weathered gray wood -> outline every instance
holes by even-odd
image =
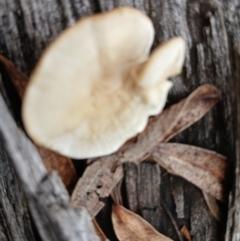
[[[1,95],[0,96],[0,111],[1,115],[0,122],[0,135],[17,174],[25,195],[27,199],[30,210],[36,225],[43,241],[68,241],[72,240],[99,241],[100,239],[96,234],[90,217],[85,208],[78,208],[78,210],[74,210],[69,204],[69,196],[61,180],[55,172],[52,172],[48,174],[44,166],[36,149],[30,141],[16,125],[8,110]],[[7,218],[11,218],[8,214]],[[12,240],[15,240],[13,236]]]
[[[0,138],[0,240],[5,241],[13,240],[20,241],[31,240],[35,240],[34,234],[32,228],[32,224],[29,213],[26,200],[23,193],[22,188],[17,178],[13,167],[10,160],[4,147],[2,138]],[[2,80],[2,76],[0,74],[0,92],[4,95],[5,99],[7,99],[6,93],[3,86]]]
[[[240,41],[240,20],[239,0],[153,0],[146,1],[142,0],[135,1],[131,0],[59,0],[46,1],[34,0],[2,0],[0,4],[0,51],[27,74],[31,72],[44,48],[66,27],[71,24],[77,19],[95,12],[108,10],[121,5],[133,6],[148,14],[153,21],[156,31],[155,45],[172,36],[181,35],[185,38],[188,46],[184,71],[181,76],[173,79],[175,85],[169,98],[169,104],[180,100],[202,83],[212,83],[222,90],[223,99],[219,105],[201,121],[177,137],[175,141],[202,147],[216,151],[228,157],[232,163],[235,159],[235,130],[234,121],[235,112],[234,101],[235,97],[234,86],[234,61],[233,47]],[[160,176],[156,166],[148,163],[138,167],[127,164],[125,166],[127,198],[130,207],[142,215],[163,233],[176,240],[178,239],[176,235],[172,224],[165,212],[156,205],[156,200],[163,200],[171,214],[176,220],[178,226],[186,225],[190,232],[194,241],[211,240],[223,240],[224,230],[211,215],[207,208],[201,192],[183,179],[166,174],[163,169]],[[144,195],[152,199],[154,194],[153,206],[139,201],[138,197]],[[142,194],[142,185],[147,179],[159,180],[159,174],[161,182],[160,187],[151,182],[144,184],[145,189]],[[234,226],[230,235],[231,239],[238,228]],[[181,213],[178,219],[176,213]],[[178,211],[175,213],[175,204]],[[147,169],[143,173],[142,168]]]
[[[236,241],[240,239],[240,189],[239,185],[240,181],[240,44],[235,46],[235,82],[235,89],[236,97],[237,109],[236,124],[236,161],[234,166],[235,168],[235,178],[231,195],[230,194],[229,207],[228,220],[227,224],[226,241]]]
[[[188,48],[185,73],[182,77],[182,82],[179,77],[174,80],[175,86],[172,92],[169,102],[177,100],[200,84],[209,83],[216,85],[222,91],[223,99],[218,106],[205,117],[196,124],[177,137],[175,141],[194,145],[217,151],[222,154],[226,155],[230,161],[234,162],[234,152],[235,148],[234,139],[234,117],[235,109],[233,105],[234,96],[233,87],[234,83],[233,74],[233,66],[230,64],[233,60],[232,47],[233,43],[239,39],[237,30],[239,22],[239,16],[237,16],[237,1],[158,1],[162,13],[153,18],[155,28],[160,30],[155,38],[159,41],[176,34],[182,34],[188,41]],[[185,181],[179,178],[166,175],[163,169],[162,173],[160,189],[160,198],[165,201],[170,212],[176,218],[178,226],[186,225],[191,233],[193,240],[223,240],[224,231],[208,211],[203,197],[197,188],[193,187]],[[167,234],[171,229],[173,239],[178,239],[170,222],[162,209],[159,220],[160,225],[156,222],[152,222],[163,234]],[[142,205],[137,198],[133,205],[140,214],[145,213],[145,218],[151,222],[152,217],[151,210],[147,207]],[[159,191],[153,185],[149,184],[146,188],[145,196],[151,196],[151,193],[158,195]],[[132,178],[126,178],[126,184],[127,188],[136,185],[135,191],[142,187]],[[141,194],[137,191],[134,193],[130,188],[128,192],[130,201],[132,196],[138,197]],[[183,211],[177,220],[174,203],[178,209],[181,208]],[[126,169],[127,177],[132,167],[128,165]],[[135,175],[141,175],[138,169]],[[175,197],[175,192],[182,194]],[[156,12],[158,8],[151,10]],[[145,179],[146,175],[141,178]],[[149,210],[148,214],[145,209]]]
[[[24,197],[22,189],[17,179],[12,165],[6,153],[3,148],[3,143],[1,139],[0,144],[0,184],[0,241],[7,241],[12,240],[21,241],[30,240],[34,241],[35,239],[32,229],[30,217],[28,212],[27,203]]]

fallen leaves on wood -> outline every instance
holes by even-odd
[[[164,117],[165,121],[171,123],[171,124],[164,134],[161,142],[166,142],[196,122],[204,116],[221,98],[221,94],[219,90],[215,87],[208,84],[206,84],[199,87],[189,95],[186,99],[182,101],[177,104],[173,105],[166,110],[167,113],[163,114],[167,117]]]
[[[147,222],[138,215],[124,208],[123,206],[117,205],[118,206],[113,206],[112,216],[112,220],[114,229],[117,236],[120,241],[170,241],[173,240],[163,235],[158,232]]]
[[[72,193],[73,189],[77,182],[78,178],[78,176],[71,160],[71,159],[62,156],[58,154],[44,148],[37,146],[36,146],[39,153],[44,163],[44,164],[48,171],[55,170],[58,172],[69,193]],[[0,55],[0,64],[14,85],[21,99],[22,99],[26,88],[28,83],[28,77],[14,66],[9,60],[4,57],[5,56]]]
[[[162,143],[157,146],[152,153],[153,160],[163,167],[170,173],[180,176],[184,178],[198,187],[204,191],[210,194],[214,197],[222,201],[226,198],[223,185],[224,181],[225,175],[227,168],[226,158],[224,156],[220,155],[215,152],[200,148],[192,146],[175,143]]]
[[[122,163],[127,162],[139,163],[150,156],[157,162],[171,173],[177,175],[181,176],[214,197],[220,200],[224,200],[225,196],[223,184],[227,166],[224,157],[213,152],[199,148],[180,144],[162,144],[200,119],[221,99],[221,95],[218,89],[213,86],[207,84],[199,87],[185,99],[178,103],[164,110],[160,115],[150,118],[148,125],[145,130],[136,137],[130,140],[126,143],[114,154],[95,159],[87,168],[84,174],[76,186],[71,199],[71,203],[75,206],[82,205],[86,207],[90,213],[92,217],[96,215],[104,205],[100,198],[107,197],[123,177]],[[77,175],[71,160],[67,158],[42,148],[37,147],[40,154],[48,170],[54,169],[58,171],[63,181],[70,192],[75,184],[77,179]],[[9,77],[15,86],[22,99],[29,79],[9,61],[0,54],[0,63],[6,71]],[[218,219],[219,215],[215,204],[206,199],[210,209],[214,216]],[[114,214],[116,219],[116,210],[123,210],[117,206]],[[134,240],[134,236],[128,239]],[[130,231],[127,235],[132,235]],[[137,240],[140,240],[138,236]]]
[[[207,193],[203,191],[203,195],[209,209],[213,216],[220,222],[221,220],[221,211],[217,203],[217,202],[216,198],[215,198]]]
[[[98,160],[106,160],[106,158],[111,159],[117,160],[121,162],[128,162],[139,163],[145,159],[157,144],[167,141],[197,121],[205,115],[220,99],[221,95],[218,89],[211,85],[206,84],[199,87],[189,95],[190,96],[176,104],[171,106],[163,111],[161,114],[150,119],[148,125],[142,133],[141,133],[135,138],[126,143],[115,153],[111,155],[104,157],[98,158]]]
[[[114,154],[95,159],[89,160],[90,163],[98,162],[99,169],[103,178],[109,174],[113,164],[120,168],[122,162],[132,162],[138,164],[146,158],[146,157],[151,155],[152,150],[160,143],[168,140],[178,133],[197,121],[219,101],[221,96],[219,90],[213,86],[209,85],[203,85],[198,88],[188,97],[180,102],[167,108],[159,115],[150,119],[147,128],[135,138],[126,143]],[[82,205],[86,206],[91,215],[96,215],[98,211],[100,211],[104,204],[99,198],[97,184],[88,180],[94,180],[96,177],[96,169],[92,164],[88,166],[87,171],[80,180],[74,191],[74,205]],[[102,189],[104,189],[106,195],[111,193],[112,190],[122,178],[123,174],[111,179],[111,189],[105,180],[102,184]]]
[[[105,204],[101,201],[101,197],[102,198],[108,197],[113,189],[122,178],[123,176],[123,170],[122,165],[120,165],[115,161],[109,161],[96,161],[90,164],[86,169],[83,175],[79,180],[75,188],[71,197],[71,204],[76,207],[80,205],[86,207],[91,216],[94,217],[102,208]]]
[[[180,229],[182,230],[180,230],[182,234],[183,234],[187,241],[192,241],[190,232],[189,231],[186,227],[185,225]]]
[[[152,150],[156,145],[162,142],[166,142],[179,133],[188,127],[193,124],[205,115],[220,99],[221,95],[218,89],[211,85],[206,84],[199,87],[194,91],[185,99],[178,103],[173,105],[166,109],[159,115],[150,119],[148,125],[144,131],[138,135],[135,142],[131,143],[126,143],[116,154],[121,162],[133,162],[138,163],[142,161]]]

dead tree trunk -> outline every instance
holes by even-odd
[[[29,75],[46,46],[64,29],[82,17],[114,8],[120,6],[132,6],[146,13],[153,21],[156,33],[155,38],[155,45],[173,36],[180,35],[187,41],[187,50],[184,70],[181,76],[173,79],[174,86],[169,98],[169,103],[173,103],[183,98],[201,84],[208,83],[217,86],[222,92],[222,101],[204,118],[196,124],[178,136],[175,141],[205,148],[216,151],[228,157],[233,167],[236,167],[235,178],[231,174],[233,189],[229,205],[228,222],[226,215],[221,224],[213,218],[206,205],[201,191],[181,178],[167,174],[155,164],[143,163],[138,166],[131,164],[125,164],[124,193],[126,197],[126,205],[132,210],[140,214],[161,232],[175,240],[181,239],[175,228],[185,225],[190,231],[193,241],[223,240],[227,229],[226,240],[239,240],[240,227],[239,222],[239,166],[240,160],[238,148],[235,143],[239,143],[239,129],[237,135],[236,128],[239,123],[239,116],[236,123],[236,106],[235,101],[240,92],[239,86],[235,82],[240,81],[239,74],[239,58],[235,52],[240,43],[240,4],[239,0],[140,0],[136,1],[126,0],[54,0],[50,1],[30,0],[1,0],[0,5],[0,53],[6,56],[25,73]],[[35,240],[25,199],[1,143],[0,148],[0,239],[5,241],[20,240]],[[175,227],[173,223],[175,219]]]

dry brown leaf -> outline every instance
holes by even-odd
[[[219,221],[221,221],[221,211],[217,203],[217,202],[216,198],[215,198],[207,193],[203,191],[203,195],[209,209],[213,216]]]
[[[72,192],[75,185],[78,179],[78,176],[71,160],[71,159],[61,156],[58,154],[41,147],[37,146],[36,146],[41,157],[48,171],[55,170],[58,172],[68,191],[70,193]],[[10,80],[11,80],[15,87],[21,99],[22,99],[28,82],[28,77],[14,66],[11,62],[4,57],[5,56],[0,55],[0,64],[1,64],[8,75]]]
[[[176,135],[184,130],[196,122],[204,116],[221,98],[221,94],[219,90],[215,87],[211,85],[207,84],[206,84],[199,87],[194,91],[184,100],[177,104],[177,105],[183,102],[183,103],[182,107],[178,113],[177,112],[176,118],[170,119],[173,120],[173,121],[171,125],[165,133],[162,142],[166,142],[172,138]],[[169,108],[169,111],[171,111],[171,108],[174,108],[175,104]]]
[[[181,232],[187,240],[188,241],[192,241],[190,232],[189,231],[186,227],[185,225],[181,228],[180,232],[181,230]]]
[[[213,196],[219,200],[224,201],[226,197],[225,196],[224,187],[223,185],[225,176],[227,169],[227,163],[225,157],[215,152],[200,148],[192,146],[175,143],[162,143],[155,148],[152,153],[152,158],[169,172],[182,177],[194,184],[201,189],[206,192]]]
[[[13,63],[7,59],[2,55],[0,55],[0,63],[4,68],[7,72],[8,75],[10,79],[14,85],[21,99],[23,98],[28,82],[28,77],[13,65]]]
[[[113,212],[112,213],[112,219],[113,225],[115,232],[116,236],[118,237],[119,241],[145,241],[144,239],[136,235],[128,226],[124,224],[118,216]]]
[[[148,222],[143,219],[138,215],[124,208],[123,206],[118,205],[113,207],[112,216],[112,220],[114,229],[117,236],[120,241],[153,241],[170,241],[173,240],[161,234],[154,229]]]
[[[101,198],[108,197],[113,189],[123,177],[123,169],[122,165],[115,161],[110,161],[104,160],[106,161],[96,161],[90,164],[86,169],[83,175],[79,180],[75,188],[71,197],[71,204],[76,207],[79,206],[85,206],[89,213],[93,218],[100,211],[104,204],[101,200]]]

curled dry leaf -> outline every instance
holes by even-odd
[[[226,157],[223,156],[215,152],[200,148],[192,146],[175,143],[161,143],[153,150],[152,155],[153,160],[163,167],[169,172],[175,175],[181,176],[201,189],[219,200],[224,201],[226,197],[224,189],[224,184],[227,167]]]
[[[123,176],[123,170],[122,165],[115,161],[109,161],[96,161],[90,164],[86,169],[83,175],[79,180],[75,188],[71,197],[71,204],[76,207],[79,206],[85,206],[89,213],[93,218],[100,211],[104,204],[101,200],[103,198],[108,197],[113,189],[122,178]]]
[[[221,98],[221,94],[219,90],[215,87],[208,84],[206,84],[199,87],[189,95],[186,99],[182,101],[182,107],[178,110],[175,105],[171,106],[170,108],[165,111],[173,113],[171,114],[176,116],[175,118],[167,113],[165,115],[171,118],[164,117],[166,122],[171,120],[171,124],[164,134],[161,142],[166,142],[176,135],[184,130],[196,122],[204,116]],[[172,109],[176,108],[177,110],[171,112],[171,107]],[[180,106],[181,101],[177,106],[178,105]]]
[[[183,234],[187,241],[192,241],[190,232],[189,231],[185,225],[180,229],[182,230],[180,230],[182,234]]]
[[[71,160],[58,154],[44,148],[37,146],[36,146],[39,153],[48,171],[55,170],[58,172],[68,191],[70,193],[72,192],[75,185],[78,179],[78,176]],[[8,76],[14,85],[21,99],[22,99],[26,88],[28,83],[28,77],[14,66],[9,60],[4,57],[5,56],[0,55],[0,65],[2,65]]]
[[[207,84],[199,87],[187,97],[187,98],[176,104],[171,106],[165,110],[158,116],[151,119],[146,129],[137,137],[137,143],[132,144],[131,148],[127,148],[121,158],[122,163],[123,162],[131,160],[133,162],[138,162],[142,161],[145,156],[152,151],[153,148],[159,143],[167,141],[197,121],[201,118],[220,100],[221,96],[219,90],[213,86]]]
[[[166,109],[159,115],[149,120],[148,126],[135,140],[131,140],[123,145],[121,149],[114,154],[90,160],[88,161],[98,161],[99,168],[101,168],[102,176],[108,176],[114,162],[120,168],[121,162],[131,162],[139,164],[146,156],[151,154],[151,152],[159,143],[167,140],[186,128],[198,120],[220,100],[220,92],[214,86],[208,85],[203,85],[196,89],[190,96],[178,103]],[[76,187],[75,193],[81,193],[75,201],[75,205],[84,203],[88,207],[88,211],[94,215],[100,210],[103,204],[95,194],[92,194],[94,198],[89,198],[87,194],[84,194],[84,190],[91,193],[97,192],[97,183],[88,181],[96,179],[96,169],[94,165],[89,165],[88,170],[88,175],[83,175]],[[119,182],[124,175],[119,173],[115,178],[111,180],[112,184],[111,187],[114,188]],[[107,188],[102,187],[110,194],[112,190],[105,182],[102,183],[107,185]],[[90,183],[94,186],[87,185],[87,190],[83,183]],[[101,163],[110,163],[102,168],[100,163]]]
[[[124,208],[123,206],[118,205],[113,207],[112,214],[112,220],[114,229],[117,236],[120,241],[170,241],[173,240],[161,234],[154,229],[148,222],[143,219],[138,215]]]
[[[222,214],[218,204],[217,205],[217,201],[216,198],[215,198],[207,193],[203,191],[203,195],[207,205],[210,211],[215,218],[220,222],[221,220]]]

